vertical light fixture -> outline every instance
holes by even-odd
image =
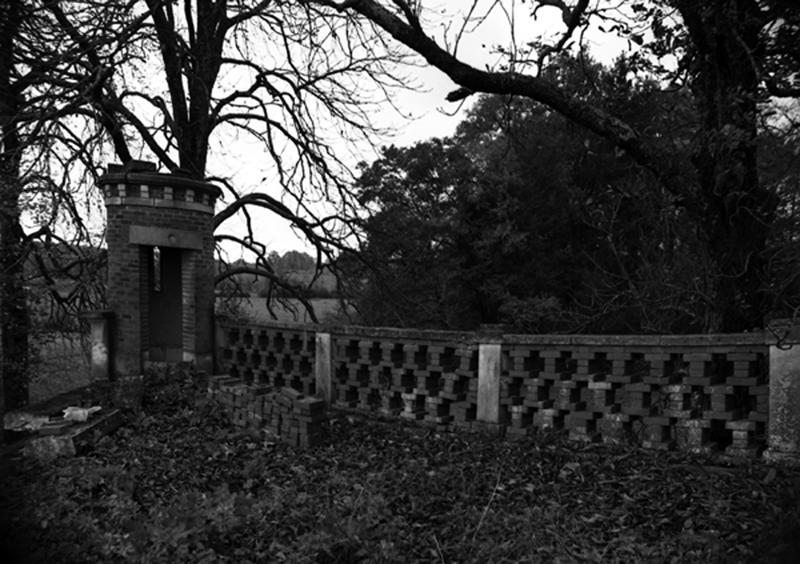
[[[161,278],[162,274],[161,265],[161,252],[159,247],[155,246],[153,249],[153,289],[156,293],[161,291]]]

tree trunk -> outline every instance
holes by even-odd
[[[757,160],[757,97],[759,80],[752,59],[759,56],[759,34],[763,24],[757,3],[752,0],[715,0],[707,3],[688,1],[678,3],[695,49],[692,62],[693,89],[701,120],[696,137],[693,158],[699,187],[694,209],[716,276],[707,330],[726,332],[748,330],[761,325],[765,303],[763,291],[766,265],[763,254],[777,207],[777,197],[759,184]]]
[[[28,399],[29,330],[30,324],[24,282],[24,271],[25,255],[22,243],[22,231],[19,221],[19,211],[16,205],[19,196],[18,181],[9,174],[4,162],[0,175],[0,254],[0,331],[2,336],[0,367],[2,371],[3,392],[6,411],[27,405]]]
[[[29,317],[24,285],[24,234],[20,224],[19,198],[21,194],[20,171],[21,146],[17,120],[19,105],[19,95],[12,82],[14,44],[19,24],[21,5],[19,1],[3,2],[0,12],[0,64],[0,142],[0,333],[2,382],[5,410],[21,407],[28,403]]]

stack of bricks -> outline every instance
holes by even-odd
[[[265,385],[251,385],[238,378],[227,376],[218,376],[210,378],[208,391],[209,397],[219,402],[230,416],[233,423],[240,427],[251,426],[264,428],[283,442],[302,448],[319,445],[324,441],[327,424],[327,412],[323,400],[307,396],[292,388],[285,387],[278,389]]]

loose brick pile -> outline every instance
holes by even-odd
[[[238,378],[226,376],[215,376],[210,379],[208,391],[209,397],[220,403],[229,414],[233,423],[238,426],[244,427],[249,425],[264,428],[284,442],[294,446],[305,448],[321,444],[325,440],[328,418],[324,401],[313,397],[308,397],[293,388],[286,387],[275,389],[270,386],[257,384],[251,385]]]

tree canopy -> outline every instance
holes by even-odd
[[[352,292],[366,322],[465,328],[482,323],[507,323],[526,331],[683,332],[704,330],[710,267],[687,210],[675,206],[673,195],[610,142],[575,125],[543,105],[522,97],[482,96],[452,138],[430,140],[408,148],[388,147],[379,160],[363,167],[358,186],[361,203],[374,212],[364,221],[366,259],[372,266],[355,277],[365,282]],[[633,83],[627,80],[628,66],[622,59],[610,70],[590,61],[561,56],[557,81],[617,111],[633,124],[667,138],[685,139],[693,113],[687,96],[665,96],[653,82]],[[687,150],[670,155],[675,160],[689,162]]]

